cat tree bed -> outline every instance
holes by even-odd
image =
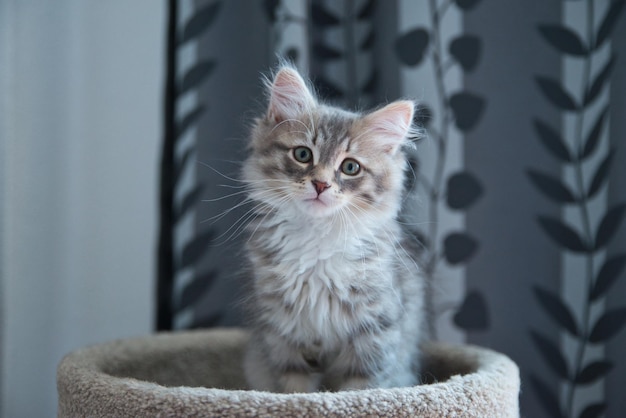
[[[413,387],[340,392],[333,393],[281,394],[246,390],[241,363],[248,334],[238,329],[214,329],[216,330],[170,333],[106,343],[78,350],[66,356],[58,366],[57,383],[59,400],[58,417],[212,417],[329,416],[336,417],[359,416],[394,417],[518,417],[519,372],[517,366],[504,355],[483,348],[438,344],[430,344],[424,351],[424,377],[429,383]]]

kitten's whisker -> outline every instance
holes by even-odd
[[[382,263],[380,250],[377,243],[378,241],[377,237],[376,237],[370,229],[371,228],[362,228],[363,231],[366,231],[371,238],[371,241],[375,248],[378,256],[377,258],[380,265],[381,271],[383,267],[381,263]],[[350,213],[353,218],[358,219],[360,219],[352,212],[351,207],[362,211],[364,210],[355,205],[351,203],[345,207],[348,212]]]
[[[275,211],[275,206],[265,203],[261,204],[256,206],[252,209],[252,213],[247,216],[245,220],[241,222],[237,228],[231,233],[227,240],[232,240],[237,239],[240,235],[244,233],[248,226],[254,222],[265,213],[262,212],[267,211],[265,217]],[[250,241],[251,237],[247,240]]]
[[[236,185],[238,186],[232,185],[223,184],[219,184],[216,186],[221,187],[237,189],[242,189],[248,187],[247,185]]]
[[[199,222],[201,223],[205,223],[212,220],[215,220],[212,224],[226,216],[233,211],[245,205],[253,202],[253,200],[248,197],[246,198],[235,205],[229,208],[222,212],[201,221]]]
[[[282,184],[280,183],[289,184],[293,184],[293,182],[289,180],[277,179],[264,179],[262,180],[242,180],[246,187],[254,186],[256,185],[260,185],[265,186],[269,184]]]
[[[263,223],[267,217],[268,216],[273,212],[279,210],[285,204],[293,198],[289,195],[285,195],[282,199],[278,201],[276,206],[274,210],[272,211],[268,211],[268,212],[258,224],[256,228],[252,232],[247,242],[251,242],[250,241],[256,233],[259,228]]]
[[[297,119],[285,119],[277,124],[271,129],[270,133],[273,133],[273,131],[283,124],[285,123],[292,122],[300,123],[301,124],[308,130],[308,129],[307,125],[303,122]]]
[[[412,175],[412,178],[415,183],[417,180],[418,175],[416,171],[414,170],[412,165],[407,162],[406,166],[407,165]],[[411,193],[405,193],[408,195]]]
[[[268,204],[262,202],[257,204],[257,205],[250,209],[243,215],[234,222],[228,229],[218,236],[215,240],[221,239],[227,234],[234,228],[238,229],[241,225],[246,223],[251,217],[255,215],[257,209],[263,206]],[[233,234],[227,239],[218,245],[220,245],[229,241]]]
[[[338,216],[333,215],[333,223],[334,223],[337,216],[339,219],[340,225],[340,229],[343,233],[344,239],[344,246],[343,244],[344,251],[342,251],[342,259],[345,260],[345,255],[347,248],[347,244],[348,234],[347,227],[348,229],[346,222],[344,218],[345,216],[343,209],[344,208],[340,208],[340,210],[336,212]],[[341,234],[337,234],[337,240],[341,239]],[[335,245],[337,245],[337,242],[335,242]]]
[[[246,190],[242,191],[240,191],[222,196],[217,198],[207,199],[202,199],[201,202],[214,202],[219,201],[233,197],[243,194],[247,194],[249,192]]]
[[[348,229],[351,225],[354,230],[354,227],[352,223],[346,213],[345,215],[344,209],[350,212],[348,207],[342,208],[341,214],[344,214],[345,219],[346,229],[344,236],[345,236],[344,249],[344,253],[346,252],[348,245]],[[363,244],[360,240],[358,244],[358,249],[360,252],[360,258],[361,266],[364,272],[366,271],[365,254],[363,248]]]
[[[401,261],[408,273],[417,273],[421,270],[419,266],[412,255],[408,253],[400,241],[394,234],[393,232],[383,228],[383,233],[391,235],[391,242],[394,244],[393,247],[398,259]],[[406,264],[405,259],[407,259],[411,261],[413,269],[412,269]],[[402,251],[404,257],[401,256],[398,250]]]
[[[294,130],[290,130],[289,133],[291,134],[295,134],[295,133],[304,135],[305,137],[307,136],[309,132],[307,131]]]
[[[248,220],[246,223],[242,223],[236,230],[232,232],[228,239],[230,240],[234,240],[236,239],[244,233],[250,225],[258,219],[261,215],[261,213],[255,211],[251,216],[249,216]]]
[[[210,165],[204,162],[197,160],[197,163],[203,166],[207,167],[219,175],[231,181],[238,182],[236,183],[245,182],[242,180],[240,180],[227,175],[221,172]]]
[[[217,237],[216,237],[215,241],[222,240],[220,241],[215,243],[216,246],[220,246],[230,241],[232,237],[236,230],[232,232],[230,232],[233,228],[238,228],[241,224],[245,225],[255,216],[255,212],[249,210],[245,215],[241,217],[234,223],[225,231]],[[231,235],[225,236],[230,233]],[[224,238],[223,240],[220,239]]]
[[[433,221],[427,221],[415,222],[411,222],[401,221],[397,220],[396,222],[401,225],[412,226],[425,226],[430,225],[434,223]]]

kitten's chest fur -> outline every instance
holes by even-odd
[[[250,244],[251,259],[255,270],[255,288],[262,319],[280,330],[282,334],[298,343],[321,345],[331,349],[367,324],[379,321],[385,308],[389,309],[388,299],[392,297],[393,261],[386,246],[374,242],[376,235],[369,231],[356,232],[330,223],[305,222],[298,220],[277,220],[258,230]]]

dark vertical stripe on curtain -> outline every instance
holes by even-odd
[[[609,132],[611,144],[616,150],[609,181],[608,209],[616,205],[626,203],[626,57],[626,11],[622,11],[621,17],[611,38],[611,48],[617,59],[612,75],[610,89],[610,111]],[[606,345],[606,357],[615,366],[607,376],[605,389],[608,402],[607,417],[622,417],[626,408],[626,398],[623,391],[626,386],[626,361],[624,356],[626,348],[626,329],[622,327],[621,331]],[[606,310],[621,308],[626,308],[626,271],[622,271],[616,282],[608,291]],[[613,256],[626,253],[626,219],[624,219],[608,249],[607,256]]]
[[[487,102],[483,120],[465,138],[465,167],[484,184],[484,197],[467,213],[466,226],[470,234],[478,237],[481,244],[480,251],[466,269],[467,290],[478,289],[485,295],[490,312],[490,329],[485,332],[468,332],[468,341],[507,353],[519,364],[524,383],[532,373],[539,376],[554,389],[558,381],[546,368],[532,344],[529,334],[530,330],[540,331],[558,343],[558,330],[538,306],[532,290],[534,285],[539,285],[558,294],[560,278],[560,250],[548,240],[536,222],[537,214],[559,216],[559,208],[538,194],[524,174],[529,167],[536,167],[559,178],[560,166],[541,145],[533,128],[533,119],[539,116],[559,130],[560,114],[544,100],[534,82],[534,76],[541,74],[560,79],[560,58],[540,39],[536,27],[539,22],[560,22],[561,8],[560,2],[547,2],[543,0],[528,0],[523,2],[509,0],[492,2],[464,14],[464,33],[478,36],[483,41],[482,58],[478,68],[464,77],[465,88],[485,97]],[[521,394],[522,411],[525,416],[540,417],[546,415],[529,386]]]
[[[377,1],[375,14],[373,18],[374,31],[376,39],[374,44],[373,61],[378,74],[378,81],[376,89],[373,96],[373,104],[378,105],[393,101],[404,95],[401,89],[399,77],[400,77],[400,71],[399,62],[394,47],[395,42],[398,35],[398,10],[397,0],[389,1]]]
[[[178,2],[174,0],[168,0],[167,7],[168,18],[166,28],[165,51],[165,67],[163,121],[163,134],[160,167],[159,192],[159,232],[157,254],[157,273],[156,294],[157,308],[155,326],[156,330],[161,331],[172,329],[173,314],[172,303],[172,293],[175,277],[173,228],[174,230],[173,211],[174,184],[172,179],[174,166],[175,132],[176,72],[176,38],[178,23]]]
[[[196,166],[197,181],[205,186],[202,199],[216,199],[241,189],[219,187],[220,184],[238,185],[216,172],[232,178],[239,178],[240,163],[245,156],[246,139],[251,118],[259,114],[264,105],[264,95],[261,80],[261,69],[268,70],[274,61],[270,37],[270,23],[261,2],[251,2],[247,0],[222,1],[219,19],[211,30],[202,37],[197,53],[200,59],[213,59],[216,64],[214,72],[200,90],[199,94],[207,109],[197,131],[197,158],[199,162]],[[215,228],[215,235],[219,237],[195,266],[196,274],[209,271],[217,271],[217,280],[199,302],[195,311],[195,324],[203,324],[203,318],[214,318],[219,314],[221,325],[233,325],[241,322],[238,304],[243,240],[230,232],[225,231],[245,213],[249,206],[231,212],[213,225],[206,220],[235,206],[243,197],[239,195],[234,197],[199,205],[194,226],[198,234],[202,234],[209,228]],[[207,1],[198,1],[196,7],[200,7]]]

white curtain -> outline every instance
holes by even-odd
[[[161,139],[161,98],[163,71],[164,2],[145,0],[86,1],[0,0],[0,384],[1,388],[0,417],[48,417],[56,415],[55,368],[64,353],[85,345],[116,338],[148,333],[152,330],[158,156]]]

